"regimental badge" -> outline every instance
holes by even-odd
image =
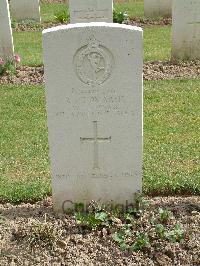
[[[110,51],[101,44],[95,37],[91,37],[88,42],[88,44],[80,48],[76,53],[74,57],[74,64],[76,73],[79,79],[84,83],[88,85],[100,85],[104,83],[111,75],[113,67],[114,62],[113,61],[113,57]]]

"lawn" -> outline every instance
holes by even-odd
[[[144,27],[144,61],[170,60],[171,46],[171,26],[167,26],[163,27],[159,26],[152,27]],[[40,30],[35,32],[13,32],[14,38],[15,52],[21,56],[22,60],[22,65],[39,66],[43,64],[42,55],[42,35]],[[118,11],[127,11],[130,17],[144,17],[143,10],[143,1],[139,0],[131,0],[126,2],[118,0],[115,4],[115,9]],[[56,22],[55,15],[56,14],[65,10],[66,10],[66,5],[57,3],[52,4],[42,3],[41,6],[41,12],[42,22]]]
[[[160,26],[156,26],[154,27],[148,27],[144,29],[144,61],[159,61],[157,60],[164,61],[169,61],[171,56],[171,26],[163,26],[165,27]]]
[[[153,27],[149,27],[144,29],[144,61],[170,60],[171,46],[171,36],[170,38],[171,30],[171,26],[160,27],[162,26],[157,26]],[[41,32],[14,32],[15,53],[19,54],[21,56],[23,65],[35,66],[39,66],[43,64],[42,61],[42,36]]]
[[[199,137],[200,119],[199,96],[200,92],[199,87],[199,80],[192,80],[168,81],[149,81],[145,83],[144,119],[144,191],[148,194],[162,194],[175,193],[173,194],[183,193],[187,194],[194,193],[200,193],[200,159],[199,154],[200,148]]]
[[[144,184],[143,189],[145,194],[152,195],[187,194],[200,194],[200,175],[199,146],[198,140],[199,136],[200,121],[199,96],[199,80],[172,80],[170,81],[151,81],[145,82],[144,96]],[[44,90],[43,86],[7,86],[3,85],[0,91],[0,115],[1,119],[0,123],[0,199],[14,202],[38,200],[51,193],[50,184],[50,170],[48,156],[48,148],[45,103]]]
[[[56,14],[63,11],[64,10],[66,10],[66,6],[65,4],[53,3],[45,3],[40,5],[41,9],[41,14],[42,22],[45,22],[56,21],[55,17],[55,13]]]
[[[115,1],[114,8],[118,11],[122,11],[122,12],[126,11],[128,14],[130,18],[139,17],[144,17],[144,7],[143,0],[130,0],[125,2],[118,0],[120,1]]]
[[[198,80],[168,80],[163,81],[145,81],[144,96],[144,174],[143,191],[148,195],[189,194],[200,194],[200,171],[198,133],[200,125],[199,93]],[[11,86],[1,85],[0,94],[0,111],[1,115],[0,136],[0,199],[13,202],[37,200],[51,194],[50,177],[50,168],[48,156],[48,148],[46,118],[44,90],[44,86]],[[153,26],[144,28],[144,61],[170,60],[171,40],[171,26]],[[22,65],[39,66],[43,65],[42,54],[42,31],[28,31],[26,32],[14,32],[15,53],[20,54],[22,61]],[[119,11],[127,11],[131,17],[143,17],[143,0],[127,1],[117,0],[114,8]],[[42,22],[55,22],[55,14],[66,9],[66,4],[41,4]]]
[[[22,60],[21,64],[23,65],[34,66],[39,66],[43,64],[42,61],[42,33],[40,32],[28,32],[22,31],[24,32],[15,32],[13,33],[15,52],[17,54],[19,54]]]
[[[114,1],[114,7],[117,11],[121,12],[120,11],[124,12],[125,11],[129,14],[130,18],[137,17],[144,17],[144,13],[143,0],[130,0],[125,2],[123,1],[117,0],[119,1]],[[56,3],[44,3],[40,4],[41,9],[41,13],[42,21],[43,22],[55,21],[55,14],[56,14],[65,10],[66,10],[66,6],[68,9],[68,5],[64,4]]]
[[[134,209],[119,212],[120,208],[116,207],[108,211],[104,208],[99,208],[93,203],[88,213],[82,212],[83,203],[75,204],[76,211],[61,217],[53,213],[51,198],[45,198],[52,195],[49,153],[47,120],[45,96],[45,89],[43,84],[33,85],[6,85],[0,84],[0,202],[1,206],[0,217],[0,237],[3,242],[0,260],[0,265],[20,265],[30,263],[34,265],[47,260],[49,264],[59,262],[68,261],[70,265],[82,265],[90,261],[94,262],[101,261],[108,265],[113,264],[127,264],[141,262],[161,265],[165,261],[167,266],[176,263],[183,265],[199,265],[197,256],[199,244],[198,204],[200,193],[200,144],[199,140],[200,118],[200,88],[198,79],[152,80],[144,81],[144,102],[143,189],[144,197],[138,197],[135,203]],[[15,53],[21,56],[21,65],[30,66],[42,66],[42,28],[57,24],[56,16],[63,18],[63,11],[68,10],[66,4],[52,3],[40,3],[42,20],[41,24],[29,20],[18,23],[14,20],[12,24],[16,29],[13,33]],[[144,26],[144,62],[151,61],[170,61],[171,47],[171,26],[160,26],[158,22],[155,26]],[[126,11],[131,18],[138,17],[145,20],[143,4],[143,0],[114,0],[114,7],[117,12]],[[191,74],[198,69],[197,62],[191,62],[192,67]],[[0,77],[0,82],[7,81],[10,77]],[[93,254],[87,254],[88,249],[92,250]],[[149,73],[154,77],[153,68]],[[15,81],[15,77],[11,77],[10,82]],[[162,74],[169,73],[163,69]],[[115,249],[120,247],[121,253]],[[149,259],[149,252],[153,255]],[[125,70],[130,67],[124,66]],[[157,20],[163,18],[153,18]]]
[[[15,202],[19,196],[25,199],[39,198],[48,193],[49,187],[48,171],[49,166],[48,157],[47,133],[45,107],[44,91],[42,87],[22,86],[1,86],[0,94],[1,98],[0,109],[0,115],[1,119],[0,124],[0,170],[0,195],[8,199],[13,199]]]

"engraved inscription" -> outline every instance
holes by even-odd
[[[89,9],[81,10],[77,10],[73,11],[75,16],[76,16],[81,19],[94,19],[94,21],[102,18],[105,18],[105,14],[107,14],[109,10],[107,9],[101,9],[91,8],[87,8]]]
[[[127,171],[127,172],[118,173],[112,174],[108,174],[103,172],[99,172],[97,173],[93,172],[92,177],[93,178],[114,178],[112,177],[119,178],[117,177],[124,178],[132,178],[136,176],[136,174],[132,172]],[[84,178],[88,175],[88,173],[76,174],[76,175],[66,172],[68,173],[62,174],[56,174],[54,177],[54,178],[59,179],[70,179],[79,178],[83,179]]]
[[[94,145],[94,157],[93,168],[94,170],[99,169],[99,156],[98,158],[99,152],[99,143],[102,142],[106,142],[110,143],[111,141],[111,136],[107,138],[105,137],[98,137],[98,123],[97,121],[93,121],[93,134],[94,136],[90,138],[91,137],[81,137],[80,140],[82,142],[92,142]]]
[[[88,42],[88,44],[80,48],[76,53],[74,57],[74,63],[75,71],[79,79],[84,83],[88,85],[99,85],[105,82],[110,76],[112,71],[113,63],[113,57],[111,53],[108,49],[101,45],[101,43],[93,37],[91,37]]]
[[[66,102],[67,111],[58,110],[55,114],[57,116],[71,116],[74,118],[79,118],[92,116],[91,120],[96,120],[96,114],[99,118],[99,116],[107,114],[121,116],[134,115],[134,111],[128,107],[130,106],[124,93],[119,94],[119,90],[117,89],[106,87],[102,87],[99,91],[99,88],[88,87],[88,89],[76,88],[72,88],[70,93],[70,97],[66,97],[65,104]],[[126,87],[125,90],[126,92]]]

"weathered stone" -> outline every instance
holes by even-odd
[[[70,0],[69,2],[70,16],[70,21],[71,23],[75,23],[100,22],[113,22],[113,0]]]
[[[103,23],[89,23],[85,24],[72,24],[44,30],[43,37],[45,72],[49,138],[54,207],[57,212],[72,206],[76,202],[88,203],[92,200],[108,203],[128,205],[134,201],[134,192],[141,191],[142,175],[142,119],[143,115],[142,104],[143,89],[142,84],[142,32],[141,28],[124,25]]]
[[[34,20],[39,22],[41,21],[40,14],[40,9],[39,0],[11,0],[10,2],[12,18],[18,20],[23,20],[27,19]]]
[[[0,3],[0,57],[4,59],[8,59],[13,57],[14,53],[14,49],[13,42],[11,25],[10,20],[10,16],[9,9],[8,0],[1,0]]]
[[[172,30],[173,34],[172,49],[172,58],[176,60],[187,60],[200,59],[200,0],[175,0],[173,6],[173,21]]]
[[[146,17],[171,17],[172,13],[172,0],[144,0],[144,13]]]

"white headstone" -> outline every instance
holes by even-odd
[[[70,23],[78,23],[97,22],[113,22],[113,0],[70,0],[69,2],[70,16]]]
[[[22,20],[29,19],[34,20],[39,22],[41,21],[40,14],[40,9],[39,0],[11,0],[10,2],[12,18],[18,20]]]
[[[172,29],[173,33],[172,54],[173,59],[187,60],[200,59],[200,0],[175,0],[173,7],[173,22]]]
[[[144,15],[147,17],[171,17],[172,13],[172,0],[144,0]]]
[[[143,111],[142,100],[143,96],[142,75],[142,28],[124,25],[104,23],[85,23],[62,26],[44,30],[43,37],[47,106],[50,153],[54,206],[56,211],[61,211],[63,206],[70,202],[81,202],[88,203],[92,200],[124,204],[133,202],[135,192],[141,191],[142,175],[142,121]]]
[[[9,9],[8,0],[0,0],[0,57],[4,59],[9,59],[7,58],[13,57],[14,53],[13,40],[12,36],[12,32],[10,20],[10,16]]]

